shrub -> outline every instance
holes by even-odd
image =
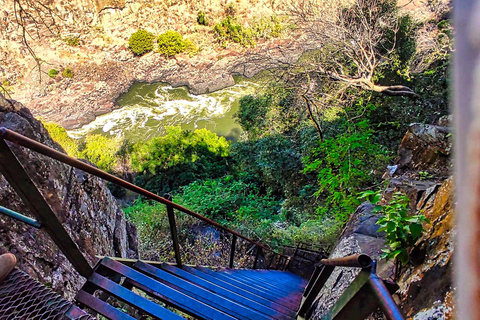
[[[258,39],[262,38],[264,39],[268,39],[272,38],[279,37],[284,29],[279,19],[275,15],[270,17],[265,17],[258,20],[254,21],[252,28],[253,35]]]
[[[200,10],[197,15],[197,23],[201,25],[207,26],[208,24],[208,20],[204,11]]]
[[[153,50],[153,43],[155,36],[151,33],[145,30],[138,30],[130,36],[129,41],[129,47],[130,49],[135,55],[140,56],[144,54]]]
[[[229,4],[228,4],[225,10],[225,13],[227,17],[230,16],[230,17],[234,17],[236,14],[236,10],[235,6],[231,3]]]
[[[69,137],[65,129],[61,126],[57,124],[50,122],[43,123],[45,128],[48,132],[53,140],[59,144],[66,151],[69,156],[78,157],[79,144],[78,141]]]
[[[368,191],[361,194],[360,199],[365,198],[375,205],[374,212],[383,212],[384,216],[377,220],[377,224],[380,225],[378,232],[386,232],[386,243],[389,247],[383,250],[382,258],[388,259],[396,259],[404,265],[408,264],[409,258],[408,249],[413,246],[424,232],[423,223],[431,223],[424,215],[417,215],[409,216],[408,211],[409,199],[403,192],[396,192],[388,204],[382,205],[376,204],[381,200],[381,195],[372,191]]]
[[[67,45],[72,46],[78,46],[80,44],[79,37],[77,36],[70,36],[63,39],[63,40]]]
[[[48,75],[52,78],[56,78],[56,77],[59,73],[59,71],[55,69],[50,69],[48,73]]]
[[[254,46],[255,42],[253,41],[252,32],[249,28],[245,29],[236,21],[236,19],[229,15],[223,20],[221,22],[214,26],[214,31],[216,32],[218,40],[224,45],[225,45],[227,41],[232,41],[240,44],[246,46]]]
[[[199,129],[192,132],[183,130],[179,127],[167,127],[166,136],[156,137],[146,142],[135,144],[131,156],[132,168],[138,172],[148,171],[153,174],[157,173],[159,170],[163,170],[181,164],[188,163],[192,163],[204,157],[213,156],[224,157],[228,156],[229,144],[224,137],[220,137],[206,129]]]
[[[187,47],[187,43],[179,33],[175,31],[169,30],[162,34],[158,38],[158,47],[159,53],[166,55],[167,57],[174,56],[174,55],[185,51]]]
[[[368,121],[363,121],[352,127],[346,127],[347,131],[335,137],[321,142],[319,146],[312,151],[312,156],[304,158],[305,172],[317,172],[318,190],[315,195],[323,198],[324,203],[316,210],[322,216],[328,213],[333,214],[337,220],[345,223],[360,203],[357,197],[357,193],[373,185],[380,180],[380,168],[384,168],[389,159],[387,150],[374,142],[373,131],[369,126]]]
[[[74,75],[72,70],[71,69],[67,67],[68,68],[65,68],[62,72],[62,76],[66,78],[73,78]]]
[[[95,164],[101,169],[107,171],[112,171],[118,160],[117,154],[120,149],[122,144],[120,140],[108,138],[102,135],[94,134],[86,137],[85,142],[85,146],[80,155],[84,157]]]

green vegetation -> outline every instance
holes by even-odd
[[[151,33],[145,30],[138,30],[130,36],[129,41],[129,48],[135,55],[140,56],[153,50],[153,43],[155,36]]]
[[[236,11],[236,9],[233,3],[231,3],[227,5],[225,9],[225,14],[228,18],[228,16],[233,17],[235,17],[237,9]]]
[[[252,29],[253,36],[257,39],[267,39],[279,37],[283,33],[284,27],[281,22],[279,18],[275,16],[269,17],[263,17],[253,22]]]
[[[197,180],[220,177],[228,170],[227,166],[229,150],[229,144],[224,137],[219,137],[215,134],[205,129],[196,130],[192,132],[183,130],[179,127],[168,127],[165,136],[154,138],[145,143],[139,143],[133,146],[130,156],[132,169],[142,174],[136,177],[135,183],[152,191],[160,194],[177,190],[181,187]]]
[[[379,144],[375,143],[372,136],[374,132],[369,126],[366,120],[344,128],[345,132],[335,137],[320,143],[319,147],[312,149],[311,156],[304,158],[305,172],[314,172],[318,174],[318,189],[315,194],[323,199],[324,205],[318,208],[317,212],[322,215],[328,214],[345,223],[351,214],[359,204],[357,197],[357,193],[366,188],[379,182],[382,171],[370,172],[376,168],[385,168],[389,159],[387,150]]]
[[[214,26],[214,30],[216,34],[218,41],[223,45],[221,46],[226,46],[227,42],[230,41],[240,44],[244,46],[255,46],[255,42],[253,39],[252,31],[248,28],[244,28],[238,23],[234,17],[228,15],[226,18]]]
[[[107,171],[112,171],[117,163],[117,154],[119,153],[121,145],[121,141],[117,139],[110,139],[104,136],[98,135],[96,134],[87,136],[84,143],[84,147],[80,155],[90,161],[97,165],[101,169]]]
[[[48,132],[54,141],[58,143],[65,150],[67,154],[73,157],[79,157],[79,142],[76,140],[69,137],[65,129],[59,125],[51,122],[43,122],[44,127]]]
[[[318,50],[307,52],[298,62],[270,69],[267,83],[256,94],[242,97],[236,117],[244,132],[240,141],[230,142],[206,130],[185,131],[178,127],[168,128],[165,135],[135,144],[94,136],[87,137],[76,150],[74,144],[67,148],[110,172],[133,177],[135,183],[157,194],[172,193],[176,202],[207,216],[254,239],[277,245],[303,242],[331,244],[360,202],[356,195],[365,190],[377,190],[383,183],[381,178],[387,165],[391,163],[408,125],[413,122],[434,123],[443,115],[448,114],[449,48],[451,44],[451,28],[445,20],[427,22],[436,28],[438,47],[422,53],[416,46],[419,26],[410,16],[399,16],[393,1],[383,0],[340,9],[336,22],[315,20],[325,28],[326,32],[318,32],[317,26],[311,24],[312,37],[318,37]],[[408,198],[397,193],[389,204],[376,206],[386,216],[378,221],[387,236],[389,249],[385,252],[385,258],[395,258],[404,263],[408,260],[408,249],[422,233],[422,225],[426,220],[422,215],[408,216]],[[172,260],[165,209],[140,197],[126,211],[129,217],[139,228],[140,236],[146,244],[143,250],[149,258]],[[242,26],[233,6],[227,6],[225,18],[212,27],[217,38],[224,46],[231,42],[253,47],[255,40],[281,36],[285,20],[274,17],[260,19],[250,24],[250,28]],[[229,258],[218,254],[226,235],[219,235],[220,242],[191,234],[202,224],[180,214],[178,220],[185,247],[192,249],[195,261]],[[158,37],[159,52],[169,57],[189,50],[189,43],[177,32],[169,31]],[[153,49],[153,35],[141,29],[146,48],[135,54],[140,55]],[[368,191],[361,198],[377,202],[380,196]],[[207,24],[205,13],[199,10],[197,17],[198,24]],[[420,179],[429,179],[428,172],[419,172]],[[365,11],[373,14],[376,19],[366,19]],[[68,139],[57,138],[62,145],[70,143]],[[348,41],[350,33],[361,41]],[[297,20],[298,25],[310,22]],[[371,47],[360,47],[367,42]]]
[[[59,73],[59,71],[55,69],[50,69],[48,73],[48,75],[52,78],[56,78],[56,77]]]
[[[184,52],[187,48],[188,44],[179,33],[175,31],[169,30],[159,36],[157,40],[158,42],[158,49],[159,53],[163,54],[168,57],[176,55],[176,54]]]
[[[80,40],[78,36],[70,36],[63,39],[63,40],[67,45],[77,47],[75,46],[79,46],[80,42]]]
[[[394,193],[392,198],[387,204],[381,205],[377,204],[381,200],[381,195],[372,191],[367,191],[362,194],[360,198],[368,200],[375,205],[374,212],[384,213],[384,217],[379,218],[376,224],[380,225],[378,232],[386,232],[386,243],[389,247],[383,250],[384,253],[382,258],[388,259],[396,259],[405,265],[410,261],[409,256],[408,249],[411,248],[424,232],[423,223],[430,223],[429,219],[426,219],[424,215],[409,215],[409,199],[404,193],[398,192]]]
[[[74,74],[72,70],[71,69],[67,67],[68,68],[65,68],[62,72],[62,76],[65,78],[73,78]]]
[[[208,20],[204,11],[200,10],[197,15],[197,23],[200,25],[208,26]]]

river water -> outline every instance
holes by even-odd
[[[153,137],[164,135],[166,126],[178,125],[187,130],[193,130],[201,128],[205,128],[220,135],[232,140],[237,140],[242,132],[240,125],[235,122],[234,115],[238,110],[240,98],[247,94],[253,94],[258,86],[254,83],[244,80],[237,80],[237,85],[208,94],[198,95],[190,94],[185,87],[172,88],[169,84],[157,83],[152,84],[144,83],[135,83],[130,90],[118,99],[117,104],[119,108],[110,113],[99,116],[92,122],[78,129],[67,131],[72,138],[81,138],[89,134],[100,134],[108,136],[121,136],[133,142],[145,141]]]

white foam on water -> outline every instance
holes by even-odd
[[[85,125],[78,129],[68,131],[69,136],[76,138],[80,138],[95,130],[101,129],[103,132],[118,136],[122,136],[128,131],[133,131],[137,128],[142,128],[149,127],[156,128],[161,127],[163,128],[172,125],[194,123],[195,129],[199,120],[213,121],[217,118],[221,118],[230,111],[233,102],[244,95],[253,93],[257,85],[249,82],[243,82],[232,87],[209,94],[195,95],[186,92],[187,99],[181,99],[173,100],[171,90],[187,90],[183,88],[176,88],[166,85],[158,85],[155,90],[154,94],[155,98],[136,95],[135,97],[141,101],[140,103],[125,106],[110,113],[99,116],[93,121]]]

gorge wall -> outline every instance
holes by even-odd
[[[103,255],[133,258],[138,257],[136,228],[126,220],[124,214],[107,188],[106,183],[81,171],[17,146],[10,144],[11,148],[41,192],[48,201],[60,221],[92,266],[97,260],[95,255]],[[19,260],[18,267],[40,282],[49,286],[66,297],[71,299],[84,281],[79,275],[45,232],[16,221],[0,214],[0,253],[13,252]],[[6,99],[0,94],[0,125],[63,152],[60,146],[52,140],[40,121],[36,120],[27,108],[18,102]],[[20,199],[4,178],[0,174],[0,205],[24,214],[31,216]]]

